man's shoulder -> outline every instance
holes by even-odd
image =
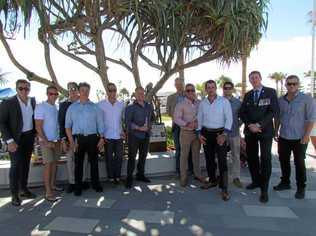
[[[17,96],[16,95],[11,97],[7,99],[6,99],[1,103],[4,104],[6,105],[7,104],[12,104],[17,102],[18,100]]]
[[[270,94],[275,93],[276,95],[276,90],[270,87],[263,86],[263,88],[261,89],[263,89],[265,93],[272,93]]]

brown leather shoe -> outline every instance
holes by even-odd
[[[211,188],[212,188],[217,186],[217,183],[215,182],[207,182],[203,184],[200,188],[205,190]]]
[[[223,191],[222,190],[221,195],[223,201],[228,201],[230,198],[230,196],[227,191]]]
[[[188,183],[187,178],[183,179],[180,179],[180,183],[181,187],[186,187]]]

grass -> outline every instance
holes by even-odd
[[[161,116],[162,118],[162,122],[171,121],[172,120],[171,117],[165,114]]]

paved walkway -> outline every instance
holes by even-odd
[[[152,178],[152,184],[136,183],[136,187],[129,191],[122,186],[115,187],[108,183],[103,183],[105,191],[99,194],[89,190],[80,197],[76,197],[70,194],[61,194],[61,200],[53,204],[46,202],[41,195],[43,191],[42,187],[33,189],[40,197],[30,201],[23,201],[23,205],[17,208],[10,205],[9,191],[0,189],[0,235],[135,235],[180,235],[247,236],[273,235],[280,236],[316,236],[316,170],[311,168],[316,167],[316,159],[308,157],[308,186],[306,200],[295,200],[293,191],[286,191],[279,193],[270,190],[270,201],[266,204],[261,204],[258,200],[258,191],[249,191],[231,186],[230,190],[232,198],[229,202],[223,202],[220,198],[218,188],[207,191],[201,190],[197,182],[191,181],[190,186],[184,189],[180,187],[177,180],[172,177],[160,177]],[[277,159],[274,157],[271,181],[271,187],[279,182],[280,171]],[[242,169],[242,179],[244,183],[250,183],[248,169]]]

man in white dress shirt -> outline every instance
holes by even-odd
[[[124,109],[124,102],[118,101],[117,98],[117,89],[114,83],[109,83],[107,86],[107,91],[108,99],[102,101],[98,104],[101,109],[103,113],[104,123],[105,126],[104,135],[106,141],[105,150],[106,169],[108,178],[112,183],[119,184],[121,179],[121,171],[123,152],[123,140],[125,137],[122,126],[123,115]]]
[[[210,80],[205,83],[205,89],[208,95],[200,104],[198,112],[198,131],[200,140],[203,145],[205,156],[207,170],[210,181],[201,187],[203,189],[208,189],[217,185],[216,174],[217,165],[216,167],[215,156],[217,159],[219,170],[219,186],[222,190],[221,194],[224,201],[229,200],[228,187],[227,151],[227,135],[230,131],[233,123],[231,106],[229,102],[226,98],[217,95],[216,90],[217,90],[216,81]]]

